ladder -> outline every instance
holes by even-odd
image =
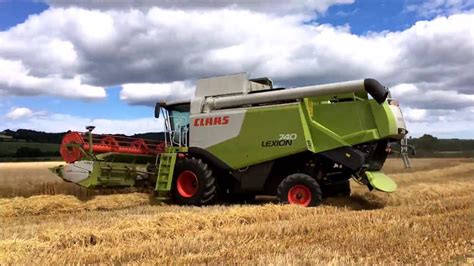
[[[175,164],[176,163],[177,153],[173,152],[165,152],[160,155],[160,159],[155,189],[157,197],[155,197],[159,200],[164,200],[168,198],[168,193],[171,189],[172,182]]]
[[[405,136],[401,141],[400,145],[401,149],[400,154],[405,167],[406,168],[411,168],[410,159],[409,161],[408,152],[409,154],[408,149],[409,149],[408,140]]]

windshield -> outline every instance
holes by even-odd
[[[184,127],[188,127],[189,123],[189,117],[190,105],[188,104],[181,104],[179,105],[175,105],[167,108],[169,111],[170,120],[171,124],[171,129],[174,130],[179,130]]]

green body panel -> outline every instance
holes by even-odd
[[[373,101],[369,101],[372,112],[374,116],[375,121],[377,128],[379,131],[380,138],[384,138],[393,137],[398,135],[398,130],[395,118],[392,113],[388,104],[386,103],[380,105],[376,103],[377,102]]]
[[[88,158],[83,160],[93,161],[93,168],[86,179],[83,180],[77,183],[82,186],[91,188],[96,187],[121,187],[134,186],[137,174],[147,171],[147,167],[155,162],[155,156],[117,153],[105,153],[94,156],[92,160]],[[61,170],[65,167],[62,165],[57,167],[49,168],[52,172],[63,178]]]
[[[316,153],[330,150],[344,146],[350,146],[398,135],[395,118],[386,102],[379,104],[374,100],[368,100],[367,94],[359,93],[310,98],[306,98],[302,101],[294,103],[248,108],[239,134],[235,137],[207,148],[208,151],[234,169],[237,169],[280,158],[307,150]],[[278,140],[283,136],[295,136],[296,133],[296,138],[286,145],[264,145],[271,141]],[[351,101],[330,102],[330,100],[351,98]]]
[[[366,171],[365,174],[366,175],[368,180],[372,186],[373,187],[378,190],[385,192],[389,192],[390,193],[395,191],[397,187],[396,183],[389,177],[383,173],[379,171],[375,171],[371,172],[372,171]]]
[[[306,104],[299,104],[299,113],[303,130],[304,134],[304,137],[307,149],[308,150],[314,153],[315,149],[310,127],[309,125],[311,121],[311,118],[306,108],[305,109]]]
[[[134,186],[137,172],[146,171],[148,165],[153,164],[155,160],[155,156],[117,153],[105,153],[97,155],[94,164],[93,172],[91,173],[89,178],[79,183],[80,184],[87,187],[106,186]]]
[[[372,129],[377,129],[371,111],[369,101],[353,101],[351,102],[343,102],[332,104],[317,103],[313,104],[313,120],[322,125],[324,125],[343,140],[350,144],[365,142],[364,136],[366,135],[366,131],[370,131]],[[378,138],[377,132],[375,136],[371,135],[371,139]],[[360,136],[360,139],[347,136],[353,136],[356,135]]]
[[[306,122],[310,133],[309,138],[313,144],[312,151],[316,153],[324,151],[329,150],[343,146],[348,146],[349,144],[342,139],[339,135],[332,131],[330,126],[339,120],[334,120],[327,124],[322,123],[317,120],[318,115],[315,111],[315,107],[316,105],[312,99],[306,99],[300,103],[302,106],[302,114],[304,117],[304,121],[302,118],[302,122]]]
[[[246,112],[242,127],[238,136],[208,148],[207,150],[233,168],[237,169],[251,165],[301,152],[306,150],[303,128],[300,117],[299,103],[252,108]],[[296,134],[296,139],[283,139],[285,138],[295,136],[291,134]],[[278,146],[271,146],[276,143]]]
[[[90,174],[88,178],[78,183],[82,186],[87,187],[94,187],[103,186],[107,187],[118,186],[134,186],[135,182],[134,174],[136,169],[140,165],[135,165],[128,163],[113,163],[102,161],[95,161],[93,166],[93,170]],[[146,168],[146,165],[143,167]]]

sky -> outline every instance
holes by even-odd
[[[254,1],[206,0],[152,1],[138,0],[106,1],[84,0],[76,2],[61,0],[39,1],[18,1],[0,0],[0,130],[24,128],[50,132],[63,132],[69,130],[83,130],[88,125],[95,125],[97,133],[133,133],[162,131],[162,122],[153,118],[153,104],[158,101],[193,97],[195,80],[200,78],[233,73],[247,72],[253,77],[269,76],[278,86],[292,87],[367,78],[375,78],[390,88],[393,97],[399,99],[411,136],[430,134],[443,138],[474,138],[474,8],[474,0],[389,0],[383,1],[361,0]]]

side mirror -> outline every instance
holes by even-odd
[[[156,103],[154,113],[155,118],[159,118],[160,114],[160,104],[158,103]]]

